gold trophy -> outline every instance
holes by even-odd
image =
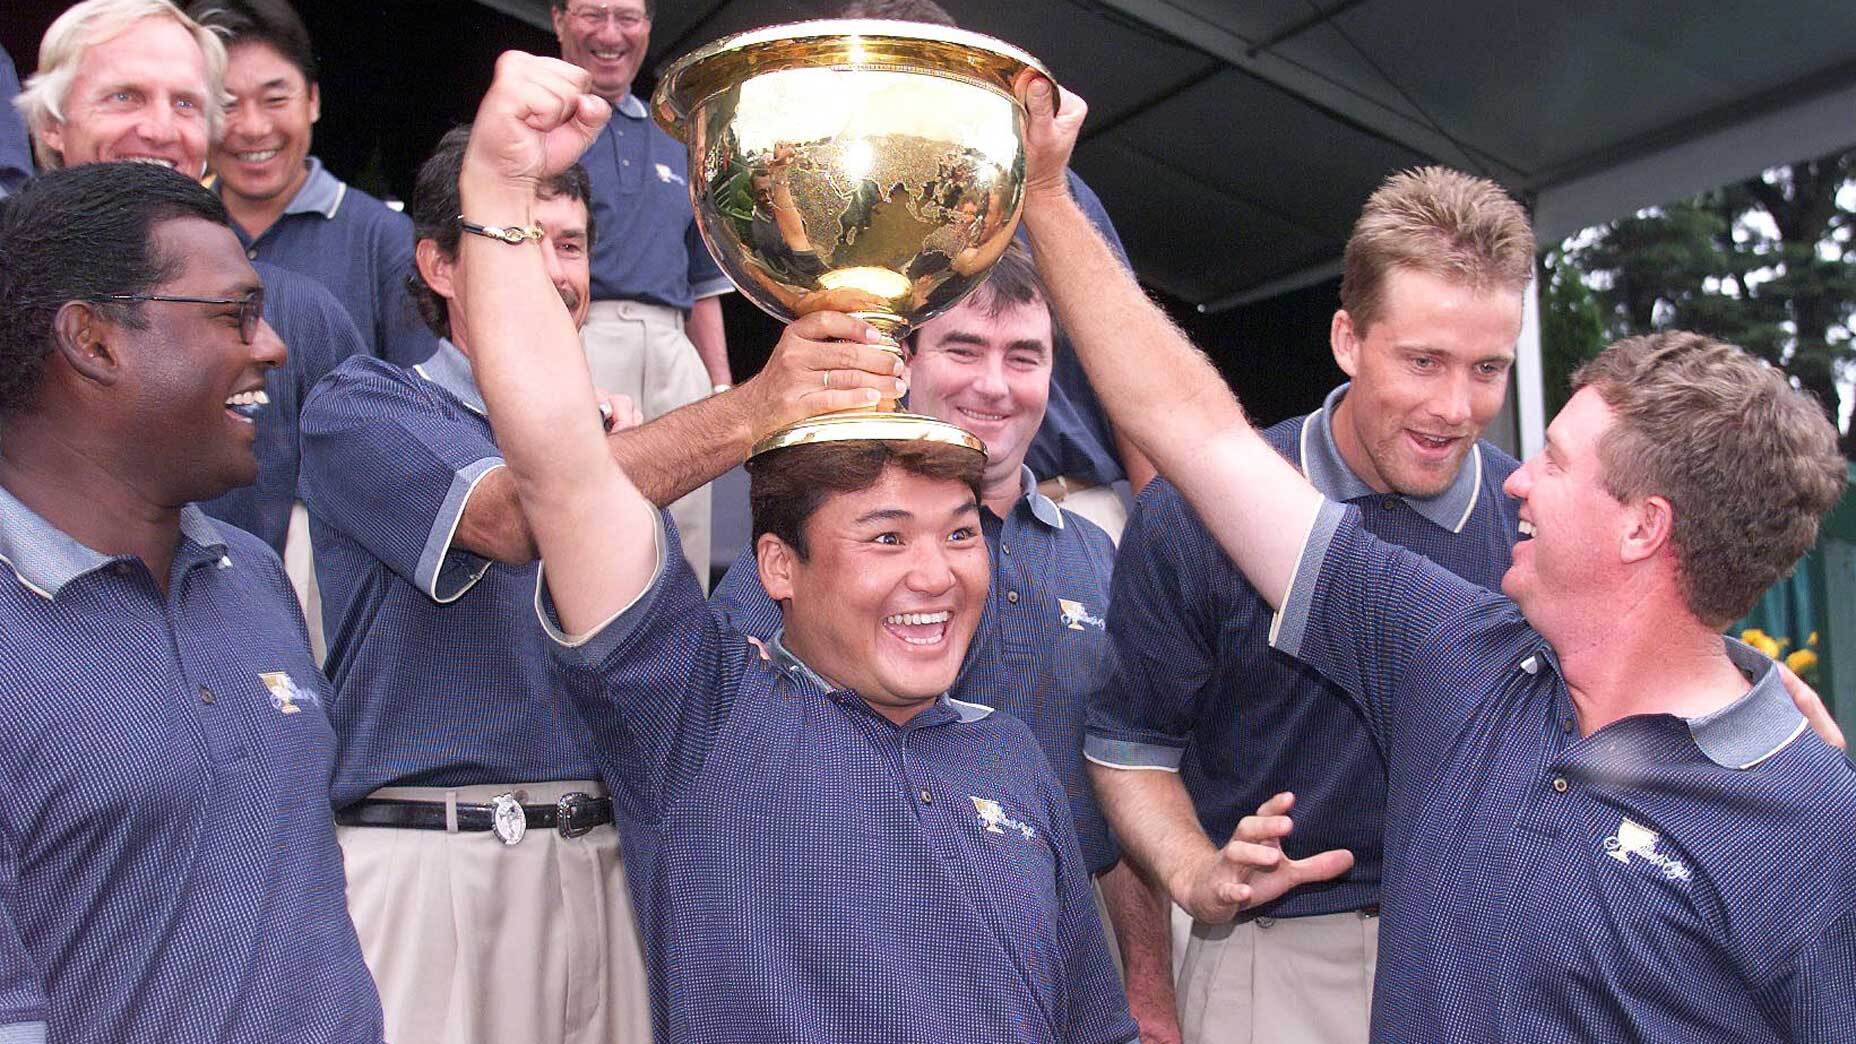
[[[749,300],[785,323],[815,310],[840,310],[868,322],[892,338],[894,352],[912,327],[949,309],[980,284],[1014,237],[1023,203],[1024,115],[1013,90],[1024,77],[1048,74],[1033,57],[990,37],[941,26],[876,20],[831,20],[771,27],[725,38],[683,57],[664,75],[652,99],[657,123],[690,146],[690,191],[699,229],[720,266]],[[870,409],[822,415],[775,432],[756,443],[754,454],[803,443],[855,439],[924,439],[984,449],[972,433],[931,418],[897,411],[892,400]]]

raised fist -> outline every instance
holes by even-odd
[[[610,117],[610,107],[602,98],[590,93],[591,79],[586,70],[560,60],[508,50],[497,59],[493,82],[478,109],[464,163],[464,175],[532,184],[564,170],[579,160]]]

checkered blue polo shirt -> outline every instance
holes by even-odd
[[[0,794],[0,1039],[31,1039],[42,1021],[50,1040],[80,1042],[379,1042],[382,1013],[346,909],[344,874],[327,802],[335,738],[323,710],[328,688],[312,661],[301,617],[276,556],[254,537],[186,508],[165,599],[138,558],[103,556],[77,543],[0,490]]]
[[[1091,873],[1105,872],[1119,859],[1119,849],[1097,804],[1084,767],[1082,730],[1086,697],[1107,672],[1105,618],[1116,548],[1101,529],[1039,494],[1029,469],[1024,470],[1025,495],[1004,520],[982,508],[982,529],[991,555],[991,585],[965,664],[949,695],[955,699],[986,703],[1027,723],[1052,766],[1070,803],[1081,848]],[[780,610],[761,587],[753,546],[744,550],[710,600],[739,632],[767,640],[781,627]]]
[[[555,628],[561,687],[592,739],[614,799],[630,885],[644,936],[658,1039],[681,1042],[917,1041],[986,1044],[1132,1042],[1137,1034],[1104,940],[1065,797],[1025,725],[986,707],[944,698],[899,728],[850,691],[835,691],[773,641],[764,654],[708,607],[667,526],[660,529],[659,573],[637,602],[593,633],[570,641]]]
[[[1354,911],[1379,901],[1386,768],[1367,722],[1343,692],[1307,667],[1267,645],[1271,611],[1172,485],[1158,479],[1143,491],[1121,541],[1109,618],[1113,672],[1090,697],[1088,756],[1107,765],[1179,771],[1207,834],[1221,844],[1267,797],[1287,789],[1297,795],[1297,827],[1284,849],[1298,858],[1336,847],[1354,851],[1355,866],[1338,880],[1295,890],[1255,912],[1277,918]],[[1490,444],[1477,443],[1448,489],[1426,499],[1377,494],[1351,471],[1334,442],[1329,419],[1348,387],[1343,384],[1315,414],[1282,422],[1265,432],[1266,439],[1331,499],[1359,505],[1365,527],[1383,540],[1411,549],[1479,586],[1497,590],[1517,534],[1515,504],[1500,489],[1517,462]]]
[[[313,387],[347,357],[367,352],[360,333],[340,302],[312,278],[257,261],[253,265],[265,287],[263,315],[289,350],[285,363],[265,373],[265,391],[271,403],[258,414],[253,449],[259,465],[258,480],[200,505],[207,514],[259,536],[281,556],[297,494],[300,465],[299,429],[302,406]]]
[[[592,779],[597,768],[556,715],[549,691],[549,642],[531,614],[537,566],[496,563],[452,544],[470,492],[483,477],[503,464],[465,355],[447,341],[426,362],[409,370],[366,356],[350,359],[315,390],[303,415],[303,495],[310,513],[328,642],[327,670],[336,690],[330,713],[341,741],[332,791],[336,807],[345,807],[383,786],[452,786]]]
[[[1359,700],[1387,752],[1389,780],[1380,961],[1373,1010],[1375,1039],[1390,1041],[1735,1041],[1849,1041],[1856,1036],[1856,770],[1807,728],[1768,660],[1730,640],[1727,654],[1754,684],[1743,698],[1702,719],[1660,714],[1629,716],[1584,738],[1553,652],[1509,601],[1370,535],[1357,510],[1327,503],[1313,526],[1274,637],[1275,644],[1332,678]]]

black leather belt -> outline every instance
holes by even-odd
[[[489,804],[456,804],[456,830],[474,832],[493,831],[506,845],[518,844],[528,828],[557,829],[563,837],[578,837],[598,826],[612,822],[612,800],[573,791],[551,805],[531,805],[518,803],[512,793],[499,795]],[[335,820],[339,825],[430,830],[449,830],[446,802],[368,798],[335,812]]]

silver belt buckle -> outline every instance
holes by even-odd
[[[526,813],[514,794],[506,793],[493,797],[492,802],[492,824],[495,835],[507,846],[514,846],[522,840],[527,830]]]
[[[575,824],[578,815],[593,799],[583,792],[571,792],[561,797],[557,803],[557,828],[562,837],[567,838],[577,837],[589,832],[594,827],[590,824],[581,826]]]

